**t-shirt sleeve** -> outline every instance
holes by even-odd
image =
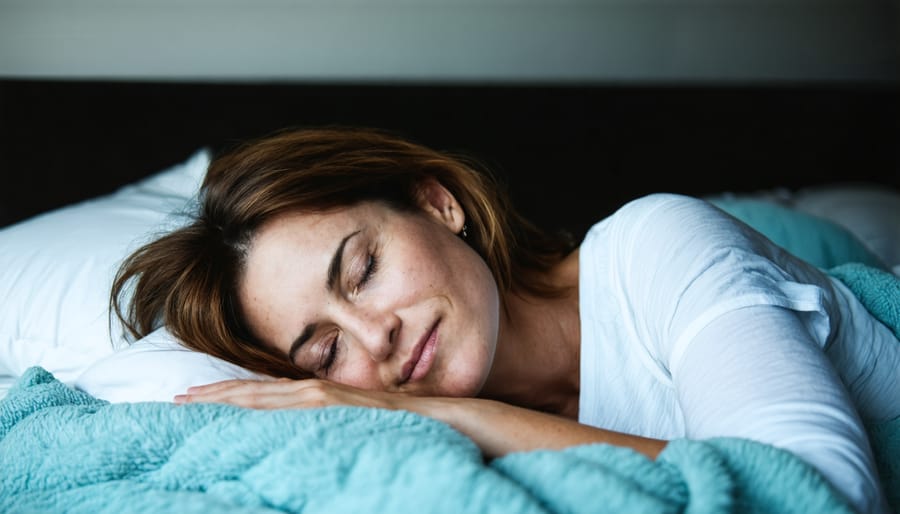
[[[865,430],[838,375],[794,312],[778,307],[756,306],[732,311],[715,319],[696,335],[686,349],[679,365],[672,370],[672,380],[684,417],[688,436],[694,438],[725,436],[753,439],[786,449],[815,467],[862,512],[878,512],[881,500],[873,458]]]
[[[678,363],[686,346],[709,322],[727,312],[754,305],[774,305],[803,313],[803,321],[818,342],[823,345],[831,331],[828,294],[821,285],[828,280],[817,268],[803,263],[750,227],[705,201],[680,195],[655,194],[627,204],[611,229],[611,239],[615,244],[611,273],[613,291],[620,297],[621,315],[631,321],[632,338],[645,346],[659,368],[668,376],[670,366]]]
[[[642,355],[658,377],[675,389],[688,437],[699,438],[719,436],[745,437],[788,449],[817,468],[863,512],[878,512],[883,505],[866,433],[845,388],[823,350],[831,333],[830,300],[820,271],[795,259],[748,226],[701,200],[675,195],[656,195],[625,206],[622,221],[611,228],[616,244],[613,273],[624,316],[631,320],[632,339],[643,345]]]

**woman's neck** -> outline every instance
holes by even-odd
[[[552,283],[564,287],[567,292],[559,298],[541,298],[530,295],[511,294],[506,297],[508,310],[502,313],[497,346],[491,371],[480,396],[569,417],[577,417],[580,376],[580,317],[578,311],[578,254],[576,250],[547,275]]]

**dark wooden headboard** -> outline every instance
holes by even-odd
[[[371,125],[394,130],[437,148],[468,153],[481,159],[507,180],[513,197],[524,212],[543,225],[580,231],[627,200],[657,190],[699,195],[725,191],[750,192],[778,187],[796,188],[835,182],[869,182],[900,188],[900,89],[894,86],[861,84],[733,85],[543,85],[214,83],[0,80],[0,227],[71,202],[102,194],[181,161],[202,146],[218,149],[287,126],[325,124]]]

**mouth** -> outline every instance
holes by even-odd
[[[401,383],[405,383],[419,380],[428,374],[433,363],[437,341],[437,329],[439,322],[436,322],[431,328],[414,347],[409,359],[404,365],[402,369],[402,378]]]

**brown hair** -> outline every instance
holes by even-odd
[[[435,178],[455,196],[466,214],[467,241],[486,261],[502,292],[527,291],[547,297],[561,293],[536,279],[536,272],[548,269],[574,248],[574,241],[564,235],[547,233],[516,213],[498,179],[472,158],[440,152],[382,130],[347,127],[288,129],[245,143],[212,160],[201,189],[198,209],[192,222],[140,247],[121,264],[111,290],[111,309],[133,337],[143,337],[162,324],[189,347],[227,360],[246,368],[271,375],[299,378],[305,375],[278,352],[257,342],[244,322],[236,291],[252,239],[259,226],[288,211],[319,212],[367,201],[382,201],[399,210],[418,210],[418,189],[425,179]]]

